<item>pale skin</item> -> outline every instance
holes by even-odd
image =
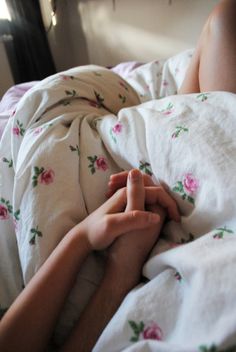
[[[64,238],[35,276],[16,300],[0,322],[0,351],[5,352],[16,351],[20,352],[45,351],[46,347],[51,336],[59,314],[72,287],[78,272],[87,255],[94,249],[98,250],[109,247],[107,264],[103,281],[85,310],[68,340],[62,348],[62,352],[81,351],[91,351],[101,333],[119,306],[125,296],[139,281],[143,264],[158,237],[167,212],[168,216],[175,221],[179,221],[179,214],[175,203],[162,187],[154,185],[149,177],[140,175],[139,171],[133,169],[131,173],[139,177],[129,178],[127,172],[112,176],[109,185],[109,200],[82,222],[73,228]],[[179,94],[185,94],[221,90],[236,93],[236,0],[222,0],[215,8],[210,15],[203,29],[196,49]]]
[[[129,175],[126,186],[114,193],[116,186],[111,186],[113,195],[99,208],[71,230],[64,238],[6,313],[0,323],[0,352],[16,351],[31,352],[45,351],[62,308],[69,293],[72,288],[81,265],[92,250],[100,250],[109,247],[107,269],[101,284],[68,340],[61,351],[90,351],[109,320],[112,316],[127,293],[139,282],[142,266],[148,254],[158,237],[166,212],[159,207],[160,215],[150,211],[145,211],[146,206],[153,207],[153,212],[158,207],[157,202],[159,198],[168,211],[177,219],[180,217],[175,203],[161,186],[145,186],[145,180],[139,170],[132,170]],[[127,175],[121,174],[120,179],[122,184],[126,184]],[[87,333],[89,329],[89,339]]]
[[[209,16],[203,29],[196,47],[195,52],[187,72],[183,83],[178,93],[183,94],[213,91],[226,91],[236,93],[236,40],[235,42],[236,34],[236,0],[222,0],[213,10]]]

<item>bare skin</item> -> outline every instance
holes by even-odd
[[[183,94],[211,91],[226,91],[236,93],[236,40],[235,42],[236,34],[236,0],[223,0],[214,8],[207,21],[200,36],[195,52],[187,72],[183,83],[178,93]]]
[[[101,333],[118,308],[126,294],[135,286],[139,284],[143,265],[149,253],[158,237],[165,218],[165,210],[156,203],[158,196],[153,195],[154,185],[150,177],[145,177],[137,170],[132,170],[130,173],[126,172],[112,176],[109,185],[109,191],[111,195],[127,183],[127,203],[125,212],[129,212],[135,209],[143,211],[148,202],[148,209],[153,212],[157,212],[160,218],[158,224],[151,225],[143,230],[130,231],[116,240],[110,249],[104,278],[101,284],[89,303],[72,334],[62,350],[64,352],[86,352],[91,351]],[[168,194],[164,191],[161,196],[163,205],[167,208],[179,219],[178,211],[175,203]],[[88,330],[89,325],[89,339],[86,339]],[[144,181],[147,186],[145,191]]]
[[[74,284],[78,271],[89,253],[94,249],[98,250],[110,247],[108,259],[109,269],[105,274],[102,284],[94,297],[92,307],[88,306],[78,325],[81,329],[78,334],[73,334],[64,347],[64,351],[74,351],[74,346],[78,346],[79,352],[83,346],[85,351],[90,351],[98,337],[128,291],[136,284],[139,279],[143,262],[159,234],[156,228],[160,222],[160,215],[144,210],[144,203],[154,205],[156,201],[144,185],[141,173],[137,170],[131,171],[138,176],[138,183],[131,178],[127,184],[127,188],[123,188],[114,193],[104,204],[66,234],[64,238],[6,313],[0,323],[0,352],[10,352],[14,351],[25,352],[34,350],[34,352],[45,351],[62,308],[68,295]],[[132,261],[126,262],[126,256],[130,248],[133,252]],[[125,236],[121,246],[117,240],[116,246],[110,246],[120,236]],[[131,265],[135,269],[127,274],[127,265]],[[110,302],[112,293],[112,304],[104,306],[104,302]],[[113,277],[119,277],[120,281],[115,281]],[[94,330],[89,329],[93,321]],[[88,329],[92,334],[88,337]],[[169,195],[167,195],[167,204],[169,201]],[[134,252],[137,247],[137,256]],[[98,303],[100,310],[96,309]],[[141,202],[142,206],[138,206]]]

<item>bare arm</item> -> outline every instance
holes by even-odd
[[[159,222],[142,230],[131,231],[116,240],[110,249],[105,274],[102,282],[89,303],[67,342],[62,350],[64,352],[87,352],[91,351],[102,332],[110,320],[117,310],[127,293],[140,282],[142,267],[149,253],[160,233],[165,217],[165,211],[156,205],[150,210],[157,211],[160,217]],[[126,211],[139,210],[144,210],[145,195],[145,191],[141,174],[136,170],[132,170],[134,174],[139,174],[140,178],[127,183],[127,203]],[[152,201],[152,196],[148,199]]]
[[[34,351],[43,351],[49,340],[58,317],[61,308],[73,284],[81,264],[85,259],[89,252],[89,247],[84,237],[79,235],[72,230],[70,234],[64,238],[57,248],[47,261],[13,304],[0,323],[0,350],[5,352],[9,351],[32,351],[32,345]]]
[[[48,259],[19,296],[2,319],[0,323],[0,352],[10,352],[14,351],[23,352],[33,352],[45,351],[57,320],[66,298],[72,287],[81,265],[91,250],[105,248],[111,244],[115,238],[132,229],[150,227],[150,221],[156,223],[159,218],[153,218],[150,213],[142,211],[136,212],[123,213],[126,203],[126,193],[123,191],[119,191],[98,209],[70,231],[60,243]]]

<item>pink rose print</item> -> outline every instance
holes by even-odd
[[[180,282],[182,281],[182,277],[180,273],[177,271],[176,271],[174,275],[174,276],[176,279],[177,280]]]
[[[41,133],[43,129],[42,127],[39,127],[34,130],[34,135],[37,135]]]
[[[198,181],[191,173],[184,174],[183,185],[186,191],[190,194],[194,194],[197,190],[199,186],[199,182]]]
[[[55,174],[53,170],[51,169],[47,170],[46,170],[42,172],[40,176],[40,180],[39,182],[43,184],[47,185],[53,182],[54,180]]]
[[[119,81],[120,86],[121,86],[126,90],[128,91],[128,87],[127,86],[123,81]]]
[[[71,79],[72,81],[74,78],[74,76],[70,76],[61,74],[60,77],[63,79],[61,80],[66,80],[64,81],[69,80]]]
[[[122,124],[121,123],[117,123],[112,129],[113,133],[117,134],[120,133],[121,133],[122,129]]]
[[[16,111],[16,110],[17,109],[13,110],[10,116],[13,117],[15,115]]]
[[[17,121],[17,126],[13,127],[12,132],[15,136],[19,136],[19,135],[23,136],[25,132],[25,129],[23,127],[23,123],[21,123],[18,119]]]
[[[44,167],[38,168],[40,167],[36,166],[34,168],[34,174],[32,178],[32,183],[33,187],[36,187],[38,185],[38,181],[39,182],[44,185],[48,185],[52,183],[54,180],[55,176],[55,172],[51,169],[49,169],[45,170]]]
[[[1,205],[0,206],[0,220],[7,220],[9,217],[8,210],[5,206]]]
[[[154,322],[152,322],[146,326],[144,325],[146,325],[143,321],[137,322],[130,320],[128,322],[133,332],[133,336],[130,339],[131,342],[136,342],[140,340],[142,338],[146,340],[148,339],[161,341],[163,338],[163,333],[159,325]]]
[[[224,227],[220,227],[215,230],[216,231],[213,236],[214,239],[223,239],[225,235],[230,234],[234,234],[234,231],[230,229],[225,226]]]
[[[99,106],[97,102],[90,100],[88,100],[88,104],[93,107],[98,108],[99,108]]]
[[[121,123],[117,123],[116,125],[110,128],[110,134],[112,139],[116,144],[117,142],[116,135],[117,135],[122,132],[122,129],[123,127]]]
[[[166,87],[169,85],[168,81],[167,80],[163,80],[162,83],[163,86]]]
[[[187,200],[194,205],[195,201],[193,197],[194,193],[195,194],[199,187],[199,183],[197,179],[190,173],[188,173],[183,176],[183,180],[181,181],[177,181],[175,185],[172,189],[173,191],[178,193],[180,194],[182,199],[185,200]]]
[[[176,126],[175,128],[175,132],[173,132],[171,137],[173,138],[171,139],[175,139],[179,137],[179,136],[185,132],[188,132],[189,131],[188,128],[181,126]]]
[[[17,136],[21,135],[20,134],[20,129],[18,127],[14,127],[12,130],[13,134]]]
[[[152,322],[149,326],[145,328],[142,334],[144,339],[160,340],[162,340],[163,334],[161,328],[154,322]]]
[[[160,111],[165,115],[170,115],[173,111],[174,106],[170,101],[167,106],[165,107],[167,108],[165,108]]]
[[[103,157],[99,157],[96,161],[96,163],[97,169],[105,171],[108,169],[108,166],[105,158]]]
[[[90,162],[90,165],[89,163],[88,167],[90,170],[92,175],[95,174],[96,170],[105,171],[109,168],[108,165],[106,158],[105,158],[102,156],[99,157],[96,155],[92,156],[88,156],[87,158]]]
[[[102,156],[101,157],[97,157],[96,155],[92,156],[88,156],[87,158],[90,162],[90,165],[89,163],[88,167],[93,175],[96,171],[96,170],[105,171],[109,168],[108,165],[106,158]]]

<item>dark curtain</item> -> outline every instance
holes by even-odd
[[[55,73],[55,67],[49,47],[46,34],[43,23],[40,9],[39,0],[6,0],[7,5],[12,19],[9,23],[9,31],[12,36],[13,40],[7,44],[7,51],[15,83],[18,83],[35,80],[40,80],[54,73]]]

